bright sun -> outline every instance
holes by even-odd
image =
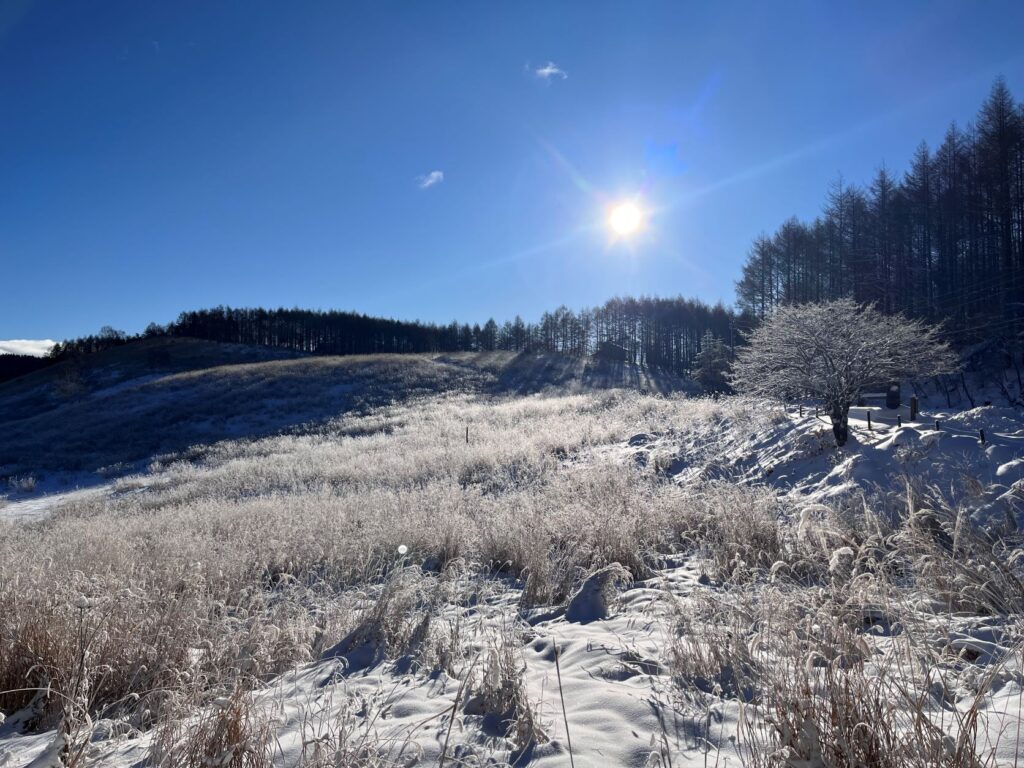
[[[629,202],[626,202],[615,205],[612,209],[609,216],[609,224],[614,232],[618,235],[623,236],[629,235],[637,231],[642,223],[643,217],[641,210],[633,203]]]

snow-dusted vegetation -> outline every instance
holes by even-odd
[[[284,393],[305,374],[316,391],[347,392],[346,408],[304,401],[302,410],[331,416],[169,453],[111,474],[88,493],[66,494],[47,509],[38,506],[54,479],[43,472],[39,488],[11,490],[0,519],[0,765],[327,766],[464,765],[1015,766],[1024,694],[1020,616],[1024,610],[1024,554],[1017,532],[1024,474],[1024,427],[1016,410],[992,406],[953,412],[933,397],[917,421],[872,407],[851,409],[849,443],[837,452],[825,413],[734,397],[717,399],[574,387],[521,395],[519,387],[499,387],[507,361],[405,359],[273,362],[176,375],[215,391],[218,377],[249,382],[252,394]],[[184,380],[171,377],[96,395],[140,411]],[[286,398],[253,398],[243,408],[271,414]],[[20,506],[34,501],[39,515],[19,517]],[[361,390],[385,396],[356,400]]]

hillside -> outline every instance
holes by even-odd
[[[255,438],[287,430],[307,430],[349,412],[442,392],[471,392],[483,395],[520,394],[554,388],[564,392],[620,387],[663,392],[687,389],[686,380],[622,364],[598,363],[551,354],[536,355],[503,352],[453,355],[301,356],[272,348],[169,338],[142,340],[74,361],[67,361],[0,386],[0,478],[38,472],[96,472],[121,475],[137,462],[226,439]]]
[[[0,384],[42,369],[52,364],[49,358],[5,352],[0,344]]]
[[[86,766],[366,766],[458,766],[827,766],[844,764],[825,751],[850,744],[862,766],[1012,766],[1024,683],[1022,551],[1018,527],[1024,426],[1017,411],[986,407],[955,413],[926,400],[926,419],[895,428],[877,411],[873,431],[858,415],[849,447],[837,452],[828,443],[829,427],[812,415],[739,398],[696,399],[620,389],[502,395],[502,377],[528,361],[472,356],[441,361],[424,357],[317,358],[220,365],[91,393],[77,411],[62,405],[48,418],[57,431],[60,413],[110,424],[148,424],[196,436],[211,417],[197,408],[230,408],[249,434],[146,466],[30,516],[16,497],[0,515],[0,692],[1,762],[12,768],[43,765],[64,738],[83,746]],[[253,439],[259,415],[277,408],[286,420],[316,411],[324,421]],[[74,691],[83,676],[90,695],[76,704],[28,689]],[[986,445],[970,436],[985,427]]]
[[[285,357],[261,348],[153,339],[88,357],[76,369],[64,364],[0,387],[5,422],[0,457],[13,480],[0,496],[0,766],[68,768],[50,757],[77,744],[77,768],[151,766],[288,768],[453,766],[833,766],[851,749],[855,765],[977,768],[1015,764],[1024,687],[1024,419],[1011,407],[951,408],[943,395],[920,385],[921,416],[868,404],[854,409],[850,443],[837,451],[827,421],[812,410],[752,399],[688,397],[689,382],[631,366],[551,355],[501,353]]]

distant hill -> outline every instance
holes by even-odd
[[[85,396],[95,391],[124,383],[145,376],[161,375],[234,364],[297,358],[300,354],[285,350],[164,337],[139,340],[92,355],[77,356],[54,363],[50,360],[16,380],[0,384],[0,424],[40,413],[65,404],[74,395]]]
[[[156,400],[144,407],[156,390],[146,387],[186,373],[227,366],[297,358],[297,353],[184,339],[143,339],[102,353],[57,362],[0,384],[0,477],[29,469],[95,469],[102,458],[111,457],[120,460],[139,458],[143,452],[160,440],[160,435],[137,434],[138,430],[160,429],[143,415],[156,407]]]
[[[686,380],[624,364],[600,363],[557,355],[502,352],[443,355],[305,356],[279,349],[164,337],[141,340],[37,371],[0,385],[0,478],[27,472],[103,470],[107,474],[119,474],[154,456],[209,445],[220,440],[263,436],[286,430],[317,428],[342,414],[437,392],[459,391],[485,395],[519,394],[551,389],[575,391],[591,388],[627,387],[663,393],[688,389]]]
[[[13,354],[0,354],[0,384],[51,365],[54,361],[48,358],[31,355]]]

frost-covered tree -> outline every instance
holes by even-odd
[[[897,315],[885,315],[872,307],[859,305],[850,298],[825,303],[782,306],[748,337],[748,345],[738,352],[732,376],[733,386],[741,392],[781,399],[808,395],[822,400],[831,420],[837,445],[844,446],[848,437],[848,415],[850,407],[867,388],[907,378],[935,375],[956,370],[956,358],[935,327]]]
[[[720,392],[729,390],[728,378],[729,360],[729,352],[723,341],[709,329],[702,336],[700,350],[696,356],[692,376],[707,392]]]

